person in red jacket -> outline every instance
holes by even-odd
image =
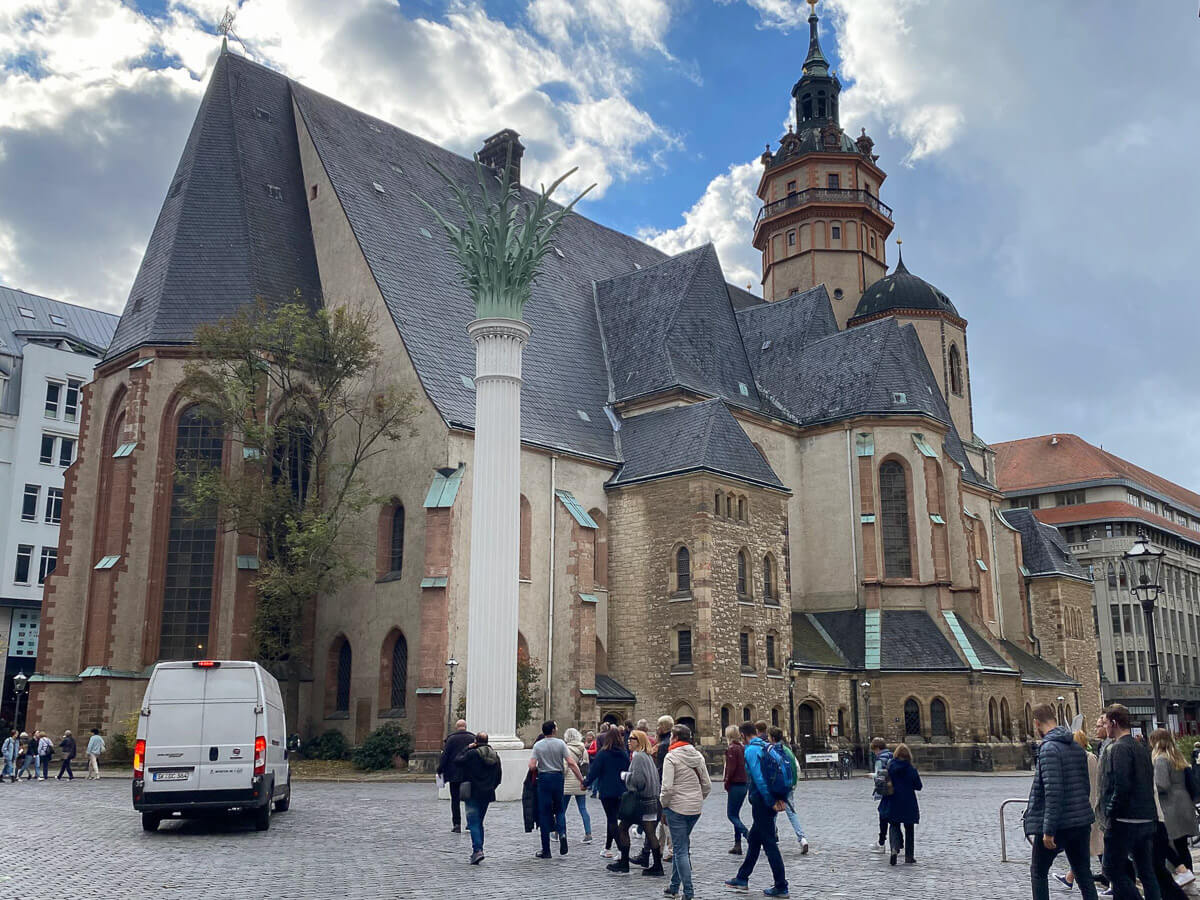
[[[724,785],[727,796],[727,816],[734,829],[735,842],[729,853],[740,856],[743,852],[741,839],[748,835],[748,830],[740,817],[740,811],[747,797],[749,779],[745,765],[744,752],[744,741],[754,737],[754,726],[748,722],[739,727],[730,724],[725,733],[728,744],[725,756]]]

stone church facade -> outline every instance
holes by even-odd
[[[1001,509],[990,449],[973,432],[965,320],[943,292],[885,258],[893,212],[879,199],[884,177],[869,137],[846,137],[813,16],[792,130],[765,156],[755,246],[763,252],[763,299],[727,284],[711,245],[671,257],[577,215],[568,219],[528,303],[522,421],[519,647],[543,670],[539,712],[576,725],[667,714],[693,722],[703,744],[718,744],[722,726],[749,717],[777,722],[810,746],[907,739],[950,766],[973,758],[1018,761],[1031,706],[1048,699],[1068,715],[1100,706],[1095,658],[1075,629],[1091,586],[1054,532]],[[468,181],[474,164],[233,54],[221,53],[112,344],[87,393],[79,459],[68,473],[60,563],[47,588],[43,646],[29,714],[46,728],[111,728],[138,706],[149,669],[162,658],[251,657],[257,559],[253,541],[186,514],[175,495],[175,462],[198,454],[227,468],[242,464],[220,425],[178,393],[193,329],[259,298],[362,305],[378,315],[380,344],[394,378],[420,405],[413,438],[369,467],[381,504],[356,525],[365,578],[313,603],[298,732],[341,728],[354,742],[386,720],[414,732],[418,751],[434,751],[464,689],[474,407],[471,305],[438,227],[414,193],[450,213],[450,202],[430,163]],[[480,157],[520,166],[517,135],[502,131]],[[446,660],[460,661],[451,696]]]

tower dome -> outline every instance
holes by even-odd
[[[909,272],[900,256],[895,270],[872,284],[864,292],[849,323],[856,324],[863,320],[901,311],[925,311],[946,313],[957,319],[962,319],[948,296],[938,288]]]

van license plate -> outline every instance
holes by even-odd
[[[164,772],[157,772],[153,773],[153,781],[176,781],[187,780],[190,774],[188,771],[166,771]]]

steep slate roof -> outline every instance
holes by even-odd
[[[1020,532],[1022,543],[1022,557],[1024,565],[1031,575],[1064,575],[1084,579],[1089,578],[1087,570],[1074,559],[1065,540],[1057,528],[1040,522],[1031,510],[1024,508],[1018,508],[999,512],[1003,519]]]
[[[165,345],[190,342],[198,324],[215,322],[258,298],[276,301],[290,300],[297,292],[309,304],[320,301],[320,288],[294,124],[288,78],[235,55],[223,52],[217,62],[108,353],[109,359],[143,344]],[[270,186],[281,189],[273,197]]]
[[[960,671],[968,668],[933,619],[923,610],[883,610],[880,617],[880,669],[887,671]],[[861,669],[866,667],[866,612],[859,609],[793,615],[793,655],[802,666],[830,666]],[[964,633],[985,668],[1003,672],[1016,672],[990,642],[960,620]],[[836,649],[830,650],[823,635],[828,635]]]
[[[606,348],[614,402],[680,386],[723,398],[736,405],[757,408],[759,404],[754,378],[741,341],[731,298],[713,245],[707,244],[652,265],[595,284],[595,297]]]
[[[704,470],[779,489],[785,489],[782,483],[730,412],[723,399],[712,399],[704,402],[659,410],[624,419],[619,434],[623,464],[609,484],[616,486],[686,472]]]
[[[796,369],[801,353],[809,343],[838,333],[838,326],[824,284],[779,301],[738,308],[737,321],[756,381],[766,384],[785,383]]]
[[[49,339],[71,339],[94,348],[102,354],[111,341],[119,318],[113,314],[49,298],[0,285],[0,355],[18,358],[23,357],[23,346],[28,338]],[[50,319],[51,315],[60,316],[66,325],[58,325]],[[33,318],[21,314],[21,307],[33,313]]]
[[[800,666],[818,668],[849,668],[849,662],[822,632],[821,627],[812,613],[792,612],[792,658],[794,663]]]
[[[636,701],[636,695],[614,679],[606,675],[595,674],[595,684],[597,692],[597,700],[603,702],[631,703]]]
[[[865,611],[860,609],[812,613],[812,617],[825,631],[851,668],[862,669],[865,661]]]
[[[1015,671],[1011,665],[1003,657],[982,635],[960,617],[958,623],[980,663],[985,669],[1009,672]]]
[[[880,661],[882,669],[924,669],[945,670],[966,668],[941,631],[924,610],[883,610],[881,618],[881,650]]]
[[[1080,683],[1044,659],[1030,654],[1011,642],[1002,641],[1001,645],[1021,672],[1022,681],[1026,683],[1074,687],[1078,687]]]

